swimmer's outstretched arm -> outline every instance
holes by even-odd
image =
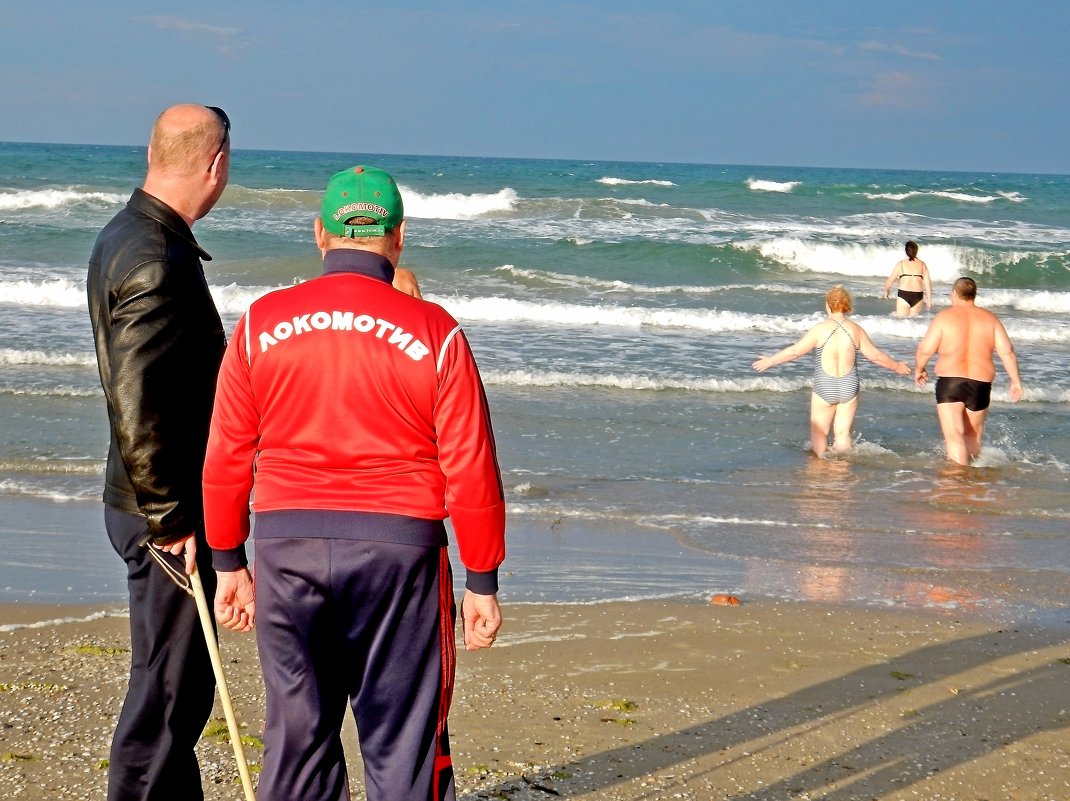
[[[881,350],[872,342],[864,330],[859,327],[860,335],[859,349],[866,358],[877,365],[893,371],[902,376],[910,375],[911,371],[909,365],[905,362],[897,361]]]
[[[752,363],[752,368],[760,373],[774,366],[793,360],[811,351],[817,345],[816,327],[809,330],[802,338],[792,345],[788,346],[772,356],[761,357]]]

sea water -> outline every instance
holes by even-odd
[[[582,601],[717,592],[1070,618],[1070,541],[1067,484],[1070,473],[1070,325],[1070,176],[249,151],[234,151],[229,185],[216,208],[193,229],[212,259],[204,268],[228,331],[253,298],[319,273],[311,226],[328,176],[357,162],[378,165],[394,174],[402,188],[409,224],[402,264],[417,272],[425,297],[452,312],[469,335],[490,399],[508,500],[510,551],[501,580],[503,600]],[[94,238],[143,178],[145,148],[0,143],[0,600],[91,601],[124,598],[123,568],[103,535],[101,494],[108,430],[85,302],[86,263]],[[1025,397],[1011,405],[1005,372],[998,370],[983,456],[969,469],[946,465],[931,390],[861,360],[862,396],[852,453],[818,460],[807,454],[810,356],[758,375],[750,363],[789,344],[822,318],[824,293],[842,283],[856,300],[853,317],[890,356],[910,362],[932,315],[898,319],[881,289],[908,238],[916,240],[933,276],[934,312],[947,305],[951,281],[970,274],[980,286],[978,303],[1001,316],[1019,354]],[[339,426],[362,409],[339,410]]]

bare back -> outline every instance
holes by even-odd
[[[897,263],[893,271],[893,275],[897,275],[899,289],[906,291],[923,291],[925,287],[925,278],[928,272],[926,264],[916,257],[914,260],[904,259]]]
[[[829,376],[840,377],[847,375],[855,365],[858,340],[857,325],[847,320],[830,319],[815,326],[818,346],[824,344],[821,353],[821,367]]]
[[[937,361],[935,367],[936,374],[942,377],[954,376],[989,382],[994,381],[995,367],[992,354],[996,348],[997,337],[1004,329],[995,314],[970,304],[954,305],[941,312],[935,317],[927,339],[931,336],[937,337]]]

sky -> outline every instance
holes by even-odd
[[[295,0],[187,0],[165,3],[115,0],[3,0],[0,4],[0,141],[143,145],[158,111],[178,101],[223,106],[233,121],[234,148],[247,149],[995,172],[1070,173],[1070,59],[1067,55],[1070,5],[1066,0],[900,0],[893,2],[802,0],[665,0],[660,3],[615,0],[515,2],[396,2],[380,4],[302,3]]]

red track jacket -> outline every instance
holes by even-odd
[[[487,403],[473,355],[457,322],[440,306],[400,293],[389,284],[394,270],[385,258],[363,251],[342,249],[327,252],[324,276],[270,293],[254,302],[235,328],[220,369],[203,479],[207,539],[213,550],[238,550],[249,536],[249,499],[254,511],[325,510],[389,513],[428,520],[451,518],[462,560],[469,572],[495,572],[504,558],[504,497]]]

